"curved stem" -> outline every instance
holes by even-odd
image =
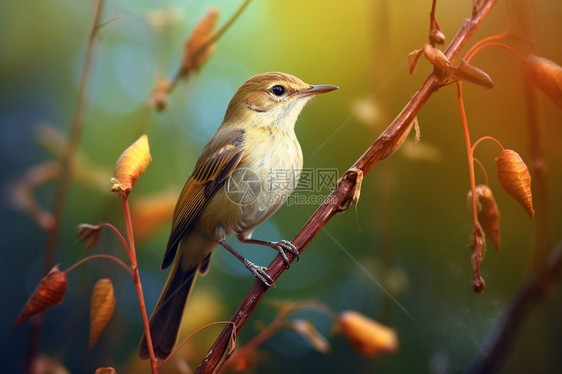
[[[121,241],[127,252],[129,258],[131,258],[131,251],[125,239],[121,233],[116,227],[109,223],[105,222],[98,225],[101,227],[105,227],[108,228],[116,234],[117,236]]]
[[[477,158],[473,157],[473,161],[477,164],[478,164],[480,168],[483,173],[486,185],[489,185],[488,175],[483,165]]]
[[[121,260],[114,256],[105,254],[98,254],[96,255],[92,255],[85,258],[79,261],[64,271],[65,274],[67,274],[73,270],[77,267],[88,261],[99,258],[103,258],[111,260],[122,266],[124,269],[128,271],[131,276],[133,276],[133,272],[130,267]]]
[[[473,145],[471,149],[472,153],[474,153],[475,149],[479,143],[480,144],[482,141],[487,140],[491,140],[495,142],[501,149],[503,152],[504,148],[503,145],[496,139],[494,137],[488,136],[484,136],[477,140]]]
[[[519,59],[524,60],[525,58],[522,54],[513,48],[504,44],[500,43],[488,43],[481,45],[475,49],[473,53],[465,59],[468,62],[478,53],[482,50],[486,48],[491,46],[503,48],[511,52],[516,55]]]
[[[480,40],[471,47],[465,54],[463,58],[463,59],[467,60],[467,57],[473,53],[475,49],[482,45],[491,41],[498,40],[502,40],[506,39],[509,35],[508,33],[504,32],[505,33],[493,35],[482,39]]]

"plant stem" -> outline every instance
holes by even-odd
[[[432,94],[442,86],[441,79],[434,71],[429,76],[418,91],[388,127],[346,173],[336,188],[303,227],[292,242],[298,249],[301,254],[325,224],[338,212],[346,210],[352,200],[358,186],[358,170],[365,174],[375,165],[380,158],[394,148],[396,143],[407,129],[419,111]],[[239,333],[269,288],[258,280],[253,285],[231,319],[234,327],[229,326],[225,327],[197,369],[195,373],[207,373],[216,372],[229,356],[226,352],[233,327]],[[449,60],[453,61],[463,47],[497,2],[497,0],[485,0],[479,9],[471,18],[466,20],[444,53]],[[285,265],[281,257],[277,256],[269,266],[268,272],[274,281],[285,271]]]
[[[471,148],[471,152],[474,153],[475,149],[479,143],[480,144],[482,141],[487,140],[491,140],[495,142],[501,149],[503,152],[504,148],[503,145],[496,139],[494,137],[488,136],[484,136],[479,139],[473,144]]]
[[[140,312],[144,327],[146,340],[148,348],[152,371],[153,374],[158,374],[158,363],[153,348],[151,335],[144,297],[137,261],[134,240],[131,216],[127,197],[123,196],[123,200],[126,224],[130,250],[130,256],[133,272],[133,278],[138,298]]]
[[[83,128],[83,123],[85,98],[91,72],[93,56],[94,54],[98,28],[96,26],[99,22],[103,7],[103,0],[97,0],[94,8],[94,12],[86,49],[86,53],[80,83],[77,94],[76,104],[70,132],[70,136],[61,162],[62,166],[59,180],[57,184],[54,201],[53,216],[54,220],[52,225],[46,233],[47,234],[45,247],[43,267],[43,275],[47,274],[51,268],[54,261],[58,238],[59,230],[65,206],[66,198],[73,167],[75,155],[79,145]],[[42,324],[40,319],[31,325],[28,353],[24,370],[27,374],[32,370],[31,365],[33,359],[37,352],[40,335],[40,331]]]
[[[121,233],[116,227],[109,223],[105,222],[99,225],[100,227],[104,227],[108,228],[114,232],[118,237],[121,241],[126,251],[129,258],[131,258],[132,254],[128,244],[127,243],[125,239]]]
[[[92,255],[85,258],[79,261],[64,271],[67,274],[73,270],[77,267],[88,261],[99,258],[103,258],[111,260],[117,263],[123,267],[124,269],[128,271],[131,276],[133,276],[133,272],[130,267],[121,260],[114,256],[105,254],[98,254],[96,255]]]
[[[511,52],[517,56],[517,57],[523,61],[525,58],[522,54],[513,48],[504,44],[500,43],[488,43],[481,45],[473,51],[473,53],[465,59],[468,62],[478,53],[482,50],[488,47],[494,46],[495,47],[499,47],[507,50]]]

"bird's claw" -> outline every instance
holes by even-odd
[[[285,252],[285,251],[290,253],[294,255],[296,258],[298,262],[299,258],[299,253],[295,245],[294,245],[290,242],[286,240],[281,240],[281,241],[273,243],[273,248],[279,253],[283,260],[287,268],[289,265],[289,260]]]
[[[273,280],[267,272],[267,268],[265,267],[256,265],[250,261],[246,259],[244,262],[245,267],[258,279],[262,281],[263,283],[269,287],[273,286],[275,284]]]

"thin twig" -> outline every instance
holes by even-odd
[[[47,234],[44,257],[43,270],[43,274],[47,274],[51,268],[54,260],[57,244],[60,225],[65,205],[67,193],[76,152],[78,148],[83,128],[83,122],[85,99],[86,92],[91,74],[92,62],[95,49],[99,20],[102,12],[103,4],[103,0],[97,0],[95,5],[92,23],[90,29],[81,79],[78,91],[75,110],[71,126],[70,135],[63,157],[61,161],[62,167],[55,194],[53,213],[54,220],[52,225],[46,233]],[[38,340],[40,336],[41,320],[37,320],[32,325],[26,362],[24,371],[28,374],[31,370],[31,364],[34,356],[36,355],[38,346]]]
[[[298,249],[301,254],[323,226],[338,212],[345,210],[346,206],[353,197],[357,184],[358,174],[353,170],[359,170],[365,175],[379,159],[395,146],[397,141],[407,129],[419,111],[432,94],[441,86],[441,80],[435,72],[428,77],[419,90],[384,132],[345,174],[340,183],[299,232],[292,242]],[[256,281],[236,311],[231,320],[235,327],[227,326],[217,339],[197,369],[196,373],[205,373],[216,372],[229,356],[226,351],[233,327],[239,333],[269,288],[260,281]],[[471,18],[466,20],[444,53],[449,60],[453,61],[462,48],[496,3],[498,0],[487,0]],[[282,258],[278,256],[273,261],[267,270],[274,281],[285,271],[285,265]]]
[[[105,254],[95,254],[97,255],[92,255],[85,258],[79,261],[64,271],[67,274],[76,268],[84,263],[94,259],[102,258],[111,260],[115,262],[121,266],[126,270],[127,270],[132,277],[134,276],[132,271],[130,267],[121,260],[114,256]]]

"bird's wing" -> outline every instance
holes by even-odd
[[[208,157],[202,157],[204,160],[197,163],[194,171],[186,183],[181,193],[175,208],[171,232],[165,253],[162,265],[162,269],[166,268],[173,262],[180,240],[198,218],[208,203],[229,176],[237,167],[242,157],[243,151],[239,138],[232,144],[228,144],[222,147],[213,153]]]

